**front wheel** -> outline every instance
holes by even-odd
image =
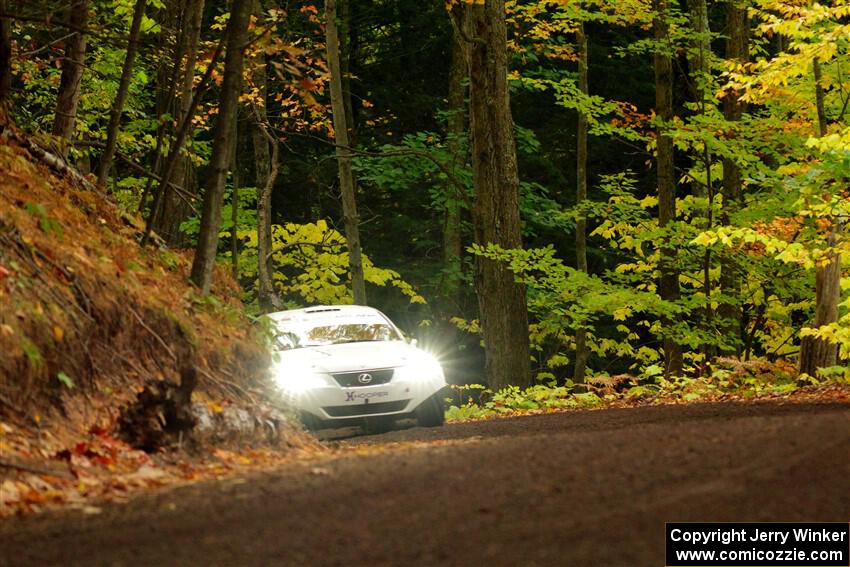
[[[426,427],[434,427],[443,425],[445,420],[445,414],[444,403],[442,397],[441,392],[437,392],[422,403],[416,410],[416,419],[419,426]]]

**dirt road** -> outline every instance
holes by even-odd
[[[472,565],[664,565],[664,521],[850,521],[850,407],[843,405],[722,405],[671,406],[561,414],[448,426],[433,430],[413,429],[346,441],[381,446],[347,451],[330,460],[298,464],[245,478],[185,487],[150,494],[123,505],[107,506],[99,516],[68,512],[5,521],[0,528],[0,565]]]

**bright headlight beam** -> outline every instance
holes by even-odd
[[[278,387],[285,391],[293,393],[302,393],[311,389],[321,387],[325,385],[325,381],[321,375],[311,368],[298,366],[290,366],[286,367],[280,365],[275,368],[273,378]]]

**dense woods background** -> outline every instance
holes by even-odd
[[[272,0],[0,0],[0,96],[11,120],[50,153],[98,181],[122,208],[147,220],[137,236],[144,246],[195,249],[190,279],[206,294],[215,262],[229,266],[254,313],[313,303],[365,302],[383,309],[442,356],[457,380],[480,381],[482,359],[489,387],[588,383],[586,388],[660,388],[701,377],[703,388],[725,387],[731,379],[748,379],[756,362],[790,383],[844,376],[850,341],[842,292],[850,144],[847,111],[850,94],[850,3],[791,0],[485,0],[480,2],[391,0],[276,1]]]

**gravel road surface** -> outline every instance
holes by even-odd
[[[664,522],[674,521],[850,521],[850,406],[835,404],[787,404],[761,403],[667,406],[554,414],[448,426],[434,429],[411,428],[382,435],[345,439],[334,458],[295,463],[267,473],[152,492],[125,504],[107,505],[97,516],[68,511],[5,520],[0,527],[0,565],[306,565],[491,566],[664,565]]]

